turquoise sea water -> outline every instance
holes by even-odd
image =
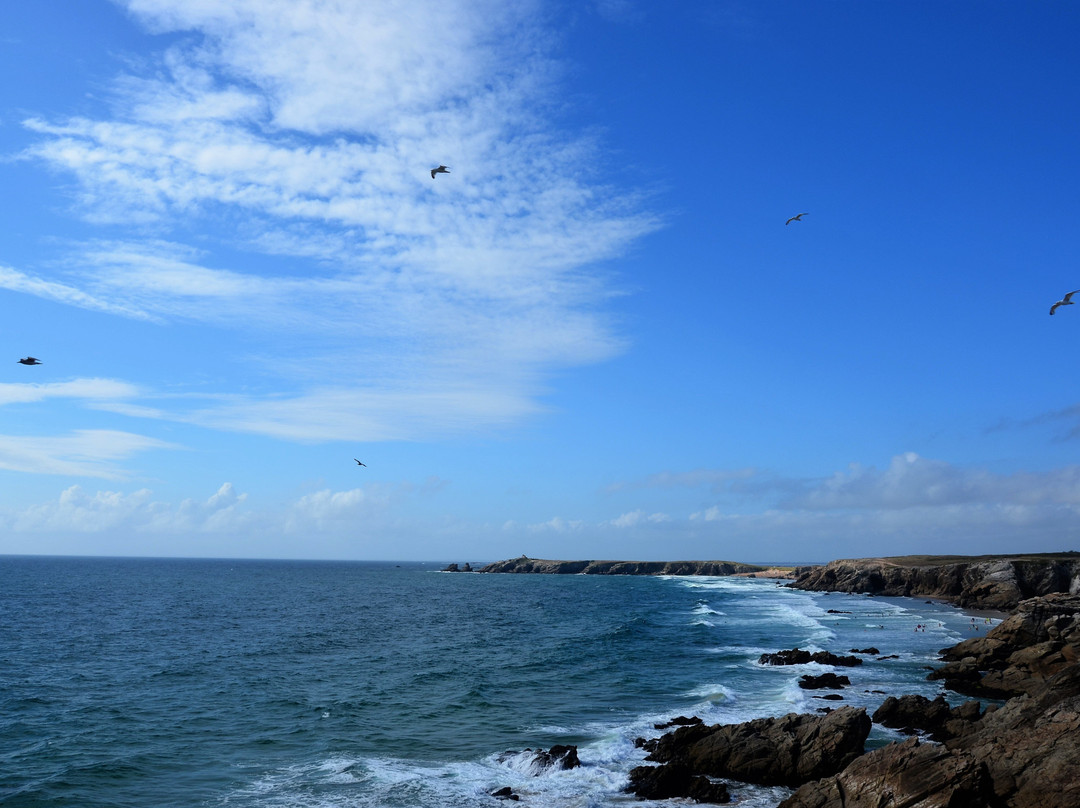
[[[938,651],[972,633],[970,617],[951,607],[915,600],[798,592],[765,579],[442,574],[441,564],[103,559],[0,557],[0,806],[263,806],[372,808],[497,805],[489,792],[510,785],[526,804],[549,806],[645,806],[621,792],[628,771],[644,759],[633,739],[658,734],[651,725],[681,714],[726,723],[832,705],[797,687],[798,676],[830,669],[818,664],[769,668],[756,663],[760,654],[795,647],[843,652],[872,645],[891,658],[840,671],[852,679],[843,703],[875,709],[888,694],[943,692],[924,678]],[[504,752],[577,743],[583,766],[570,772],[534,772],[528,755]],[[730,785],[743,806],[775,806],[788,790]],[[897,737],[875,726],[871,745]]]

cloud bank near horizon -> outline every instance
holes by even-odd
[[[583,538],[611,547],[611,558],[662,559],[669,543],[698,548],[695,557],[740,560],[823,560],[817,547],[828,546],[832,557],[868,555],[858,550],[869,541],[888,540],[895,556],[912,552],[953,552],[955,547],[941,542],[976,539],[985,552],[1003,552],[1022,538],[1033,550],[1073,550],[1063,544],[1073,521],[1080,516],[1080,466],[1039,474],[996,474],[980,468],[965,468],[907,453],[894,457],[885,469],[855,466],[809,485],[801,496],[758,511],[717,505],[689,512],[667,512],[641,507],[593,520],[560,516],[530,524],[509,520],[497,525],[453,521],[423,525],[424,547],[437,548],[444,537],[467,535],[488,549],[489,561],[504,556],[508,537],[519,543],[541,538],[548,556],[573,557]],[[253,531],[272,547],[279,536],[318,535],[327,547],[347,553],[362,549],[377,558],[398,558],[407,545],[380,541],[380,536],[416,535],[422,520],[412,515],[419,497],[438,496],[452,481],[432,479],[421,483],[380,484],[344,490],[319,489],[272,508],[256,507],[227,482],[205,502],[187,500],[175,505],[155,499],[151,490],[87,492],[75,485],[55,500],[0,514],[0,525],[11,534],[72,536],[89,533],[250,535]],[[794,536],[807,551],[800,559],[777,556],[773,548],[789,548]],[[317,541],[308,547],[319,557],[328,557]],[[712,475],[697,475],[700,484],[708,485]]]

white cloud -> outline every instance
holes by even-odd
[[[567,520],[557,516],[545,522],[533,524],[529,525],[527,529],[531,532],[544,532],[565,533],[578,531],[582,529],[584,525],[583,520]]]
[[[911,451],[894,457],[884,470],[854,464],[845,472],[839,472],[785,503],[785,507],[793,509],[824,510],[850,509],[867,510],[889,510],[919,507],[944,507],[973,504],[1005,504],[1036,505],[1045,503],[1080,505],[1080,466],[1071,466],[1042,473],[1017,472],[1010,474],[996,474],[985,469],[959,467],[947,462],[922,458]]]
[[[36,533],[90,533],[121,532],[186,534],[192,532],[229,532],[249,526],[250,517],[240,513],[246,494],[237,494],[230,483],[224,483],[216,493],[203,502],[187,498],[175,506],[154,499],[150,489],[140,489],[128,494],[116,491],[100,491],[90,494],[77,485],[64,490],[56,500],[32,506],[18,513],[5,515],[10,529],[15,532]]]
[[[611,520],[609,524],[618,528],[624,528],[633,527],[642,523],[648,523],[657,524],[671,521],[671,517],[667,514],[658,512],[650,514],[646,514],[644,510],[638,509],[633,511],[625,513]]]
[[[37,402],[52,398],[70,398],[90,400],[110,400],[132,398],[140,395],[140,388],[129,383],[110,379],[92,378],[81,378],[65,382],[39,383],[0,383],[0,406],[8,404]]]
[[[0,435],[0,468],[22,472],[117,479],[130,476],[113,461],[124,460],[140,452],[156,449],[177,449],[176,445],[132,433],[110,430],[78,430],[67,436],[22,436]]]
[[[265,341],[266,363],[281,380],[277,396],[263,400],[238,397],[180,417],[191,422],[307,440],[354,437],[391,438],[432,431],[500,425],[537,412],[546,376],[558,367],[605,360],[623,347],[603,307],[614,291],[596,264],[618,256],[659,223],[632,198],[598,182],[604,154],[586,137],[561,133],[552,120],[558,67],[543,54],[550,35],[535,4],[441,0],[357,3],[238,0],[227,5],[189,0],[128,0],[127,9],[151,30],[192,33],[162,55],[157,70],[118,79],[110,118],[32,116],[24,125],[39,137],[25,155],[77,179],[83,216],[119,228],[121,239],[77,244],[65,261],[52,267],[63,279],[38,279],[16,269],[0,274],[0,286],[115,314],[161,321],[188,320],[251,333],[320,334],[319,351],[301,350],[283,339]],[[193,229],[205,235],[199,251],[182,243],[182,234]],[[333,370],[334,388],[312,388],[313,379]],[[432,181],[427,169],[444,161],[452,172]],[[293,414],[308,403],[320,414],[310,422]],[[296,257],[284,271],[272,258]]]

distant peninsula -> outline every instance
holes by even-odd
[[[794,577],[794,567],[774,568],[728,561],[630,561],[608,560],[555,560],[530,558],[524,555],[514,559],[495,562],[482,567],[476,571],[482,573],[580,574],[593,575],[653,575],[710,576],[759,575],[763,577]],[[446,570],[453,571],[458,566],[452,563]]]
[[[1012,611],[1023,599],[1055,593],[1080,594],[1080,552],[966,556],[948,555],[921,555],[835,560],[823,565],[771,567],[728,561],[555,560],[530,558],[525,555],[476,568],[450,564],[445,571],[491,573],[621,575],[735,576],[792,579],[789,587],[809,591],[829,591],[877,595],[936,598],[966,608]]]

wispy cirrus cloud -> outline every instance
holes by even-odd
[[[15,403],[29,403],[42,401],[52,398],[72,398],[90,401],[109,401],[133,398],[141,394],[140,387],[120,380],[96,378],[80,378],[64,382],[36,383],[0,383],[0,406]]]
[[[112,430],[77,430],[67,436],[24,436],[0,435],[0,468],[20,472],[114,479],[121,479],[130,475],[117,463],[138,453],[156,449],[177,449],[176,445],[156,439],[127,432]]]
[[[33,116],[23,124],[39,138],[23,155],[77,181],[77,212],[121,237],[78,244],[41,279],[14,269],[0,285],[78,306],[155,321],[203,323],[251,334],[273,331],[320,336],[317,350],[282,339],[264,341],[266,361],[281,381],[272,398],[234,397],[226,404],[176,414],[187,421],[299,439],[354,438],[356,421],[381,425],[368,439],[416,434],[412,424],[423,422],[427,432],[503,424],[539,410],[543,380],[555,368],[605,360],[624,343],[604,309],[616,290],[599,267],[659,225],[634,194],[608,187],[601,179],[602,150],[587,135],[562,131],[556,119],[559,66],[546,55],[551,35],[536,4],[421,0],[348,4],[326,0],[217,3],[171,0],[129,0],[121,5],[150,31],[189,33],[153,64],[116,80],[109,114],[96,117]],[[314,405],[319,418],[295,417],[296,402]],[[327,368],[334,370],[334,389],[311,381]],[[432,181],[427,170],[445,161],[452,172]],[[333,402],[349,401],[348,417]]]

